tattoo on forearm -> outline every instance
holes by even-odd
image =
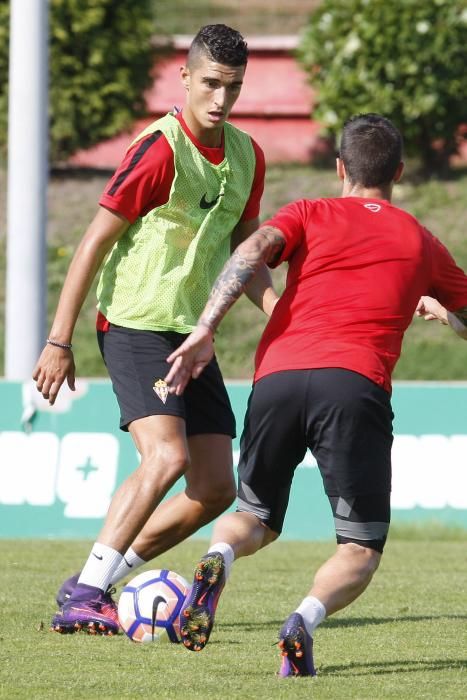
[[[242,244],[233,254],[216,280],[206,307],[200,319],[200,323],[215,331],[226,312],[241,295],[249,282],[263,263],[277,260],[286,242],[277,230],[271,227],[265,227],[254,234]]]
[[[255,259],[249,260],[244,257],[237,251],[235,251],[214,284],[205,312],[200,320],[206,322],[214,330],[224,315],[230,307],[241,295],[249,281],[253,276],[261,262],[261,257],[256,266]]]
[[[463,307],[457,310],[458,311],[453,312],[456,317],[463,325],[467,327],[467,307]]]

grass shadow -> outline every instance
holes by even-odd
[[[467,620],[467,615],[463,614],[448,614],[446,615],[411,615],[407,616],[379,617],[344,618],[343,619],[335,618],[326,619],[325,626],[331,628],[338,628],[355,627],[386,624],[394,622],[416,622],[448,620]]]
[[[358,627],[389,624],[395,622],[408,622],[443,621],[456,620],[467,621],[467,614],[448,614],[444,615],[419,615],[383,617],[333,618],[328,619],[324,622],[323,627],[332,629]],[[220,621],[215,623],[217,629],[221,629],[226,632],[230,630],[249,632],[265,630],[274,627],[281,628],[285,618],[252,622],[237,622],[233,623]]]
[[[426,660],[420,659],[379,662],[375,661],[371,662],[344,664],[318,667],[318,675],[322,676],[331,675],[352,676],[381,675],[398,673],[431,672],[435,672],[445,670],[463,670],[467,669],[467,658],[465,659],[438,659]]]

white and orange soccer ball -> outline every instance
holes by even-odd
[[[119,598],[118,611],[120,625],[129,638],[136,642],[145,643],[156,641],[162,636],[166,634],[171,642],[176,643],[180,642],[180,627],[179,618],[181,609],[190,587],[187,581],[180,575],[170,570],[164,569],[143,572],[131,580],[123,589]]]

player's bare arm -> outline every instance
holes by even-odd
[[[427,321],[437,320],[444,325],[450,326],[453,331],[460,337],[467,340],[467,307],[463,307],[453,312],[448,311],[442,304],[435,299],[429,296],[422,296],[417,306],[416,315],[423,318]]]
[[[74,389],[75,367],[71,346],[73,332],[79,312],[105,255],[126,230],[129,224],[127,220],[113,212],[101,207],[85,233],[72,259],[60,297],[55,317],[48,338],[55,344],[47,344],[40,356],[32,375],[39,392],[53,405],[59,390],[66,378],[69,388]]]
[[[215,330],[229,309],[241,295],[262,266],[277,261],[285,245],[285,238],[279,229],[267,226],[260,229],[240,244],[224,267],[214,285],[209,299],[195,329],[181,346],[166,359],[172,366],[165,379],[171,392],[180,395],[184,390],[190,378],[197,378],[214,355],[213,340]]]
[[[269,268],[263,263],[245,289],[245,293],[252,302],[268,316],[270,316],[279,297],[274,289]],[[232,234],[231,245],[231,252],[251,235],[259,229],[259,217],[239,223]]]

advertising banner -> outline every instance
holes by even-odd
[[[0,538],[27,537],[94,538],[100,529],[113,493],[119,485],[138,465],[139,458],[130,436],[118,429],[119,411],[110,383],[106,380],[80,380],[74,393],[64,388],[53,408],[39,395],[32,383],[0,382]],[[392,404],[396,415],[394,424],[392,522],[422,522],[428,520],[467,528],[467,384],[421,383],[395,383]],[[309,452],[296,472],[283,537],[298,540],[334,538],[332,517],[316,463]],[[250,387],[248,383],[229,383],[228,388],[237,421],[237,431],[240,436]],[[199,537],[209,538],[211,525],[198,532]],[[238,461],[239,437],[234,442],[234,462]],[[181,479],[168,495],[184,488]]]

